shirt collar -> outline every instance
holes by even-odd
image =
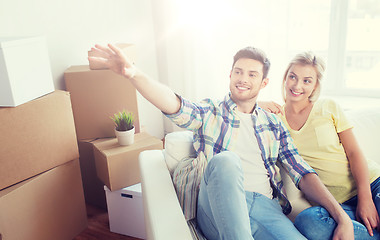
[[[237,107],[236,103],[231,99],[231,93],[229,93],[225,96],[224,101],[228,110],[231,112]]]
[[[231,96],[231,92],[230,92],[225,96],[224,101],[229,111],[231,111],[231,112],[236,109],[237,105],[236,104],[232,99]],[[252,113],[253,114],[257,116],[258,114],[258,109],[260,109],[260,108],[257,104],[257,102],[254,107],[254,109]]]

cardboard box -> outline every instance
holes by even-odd
[[[93,146],[93,141],[80,140],[78,143],[80,158],[80,163],[84,194],[86,203],[95,206],[99,207],[105,210],[107,210],[106,198],[104,188],[104,184],[97,176],[95,162]]]
[[[97,175],[108,188],[112,191],[118,190],[125,187],[133,185],[141,181],[138,159],[140,152],[147,150],[162,149],[163,145],[162,141],[145,133],[135,134],[135,143],[129,146],[120,146],[118,143],[116,138],[108,139],[101,139],[94,141],[94,152]]]
[[[136,47],[134,44],[122,43],[116,43],[115,45],[122,50],[126,57],[133,63],[135,63],[137,54],[136,53]],[[89,62],[89,67],[91,70],[95,70],[108,69],[106,68],[105,68],[100,64]],[[100,55],[95,52],[90,50],[89,52],[88,50],[88,56],[95,57],[99,57]]]
[[[0,191],[0,233],[4,240],[16,240],[20,239],[37,240],[65,240],[72,239],[87,227],[87,222],[86,207],[84,201],[82,185],[78,160],[74,160],[6,189]]]
[[[144,217],[143,203],[141,189],[141,184],[137,184],[132,186],[115,191],[111,192],[105,185],[104,188],[106,195],[107,201],[110,230],[112,232],[139,238],[146,239],[146,235]]]
[[[46,40],[44,37],[31,37],[15,38],[0,38],[0,106],[14,107],[54,91],[54,85],[51,72]]]
[[[140,133],[140,126],[138,110],[136,90],[130,81],[114,73],[110,70],[90,70],[88,66],[73,66],[65,71],[64,75],[66,84],[66,88],[71,94],[76,131],[78,140],[89,140],[98,138],[115,137],[114,128],[114,124],[110,117],[115,113],[124,110],[133,112],[135,116],[135,127],[136,133]]]
[[[0,189],[7,187],[74,159],[79,158],[74,122],[69,93],[62,91],[57,91],[19,106],[15,108],[0,108],[0,183]]]

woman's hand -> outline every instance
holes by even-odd
[[[363,223],[366,227],[370,235],[373,236],[373,229],[376,228],[379,230],[380,226],[380,222],[378,213],[377,212],[376,208],[371,198],[367,199],[361,199],[359,198],[356,212],[356,216],[357,220]]]
[[[363,153],[355,137],[352,129],[348,129],[337,134],[343,146],[346,153],[347,158],[349,162],[351,172],[355,180],[356,185],[358,193],[357,192],[358,200],[356,214],[357,221],[363,223],[366,227],[368,231],[371,236],[374,234],[372,229],[376,228],[380,229],[380,222],[376,207],[373,202],[372,197],[369,179],[369,174],[368,165]]]
[[[282,113],[280,114],[284,114],[282,108],[282,106],[278,104],[273,101],[258,101],[258,106],[267,111],[271,113],[277,114]]]
[[[134,77],[136,73],[136,67],[131,63],[120,49],[112,44],[108,44],[107,47],[99,45],[95,45],[95,47],[90,50],[96,52],[99,57],[88,57],[89,62],[92,62],[102,66],[111,70],[118,74],[130,79]]]

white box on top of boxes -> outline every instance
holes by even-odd
[[[112,232],[139,238],[146,239],[145,223],[144,220],[143,203],[141,189],[141,183],[140,183],[115,191],[110,191],[106,185],[104,187],[106,194],[106,198],[109,218],[110,230]]]
[[[54,86],[51,71],[46,41],[45,37],[40,36],[38,37],[14,37],[0,38],[0,107],[14,107],[54,91]]]

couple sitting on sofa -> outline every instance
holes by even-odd
[[[241,50],[235,55],[230,76],[230,92],[223,101],[215,101],[207,99],[199,103],[195,103],[177,95],[166,86],[151,79],[129,62],[120,50],[111,44],[106,47],[97,45],[92,50],[98,52],[102,57],[90,57],[89,61],[98,62],[130,80],[139,92],[179,126],[194,132],[194,147],[197,153],[197,157],[192,164],[198,173],[194,182],[188,182],[186,171],[177,171],[176,179],[185,184],[179,187],[184,189],[193,188],[190,193],[183,194],[182,205],[185,208],[193,205],[187,201],[196,198],[197,207],[183,210],[196,218],[199,227],[207,239],[355,239],[380,239],[379,234],[374,228],[380,227],[377,206],[380,202],[377,198],[380,172],[378,167],[368,169],[367,163],[356,142],[349,124],[341,110],[334,102],[327,100],[317,100],[324,66],[320,59],[309,53],[297,55],[289,65],[283,81],[285,104],[283,108],[273,104],[266,107],[280,116],[268,112],[257,106],[256,101],[259,91],[267,85],[270,62],[261,50],[249,47]],[[285,215],[290,212],[291,207],[283,188],[283,184],[277,164],[281,164],[296,185],[306,196],[309,200],[319,205],[308,209],[299,214],[293,224]]]

